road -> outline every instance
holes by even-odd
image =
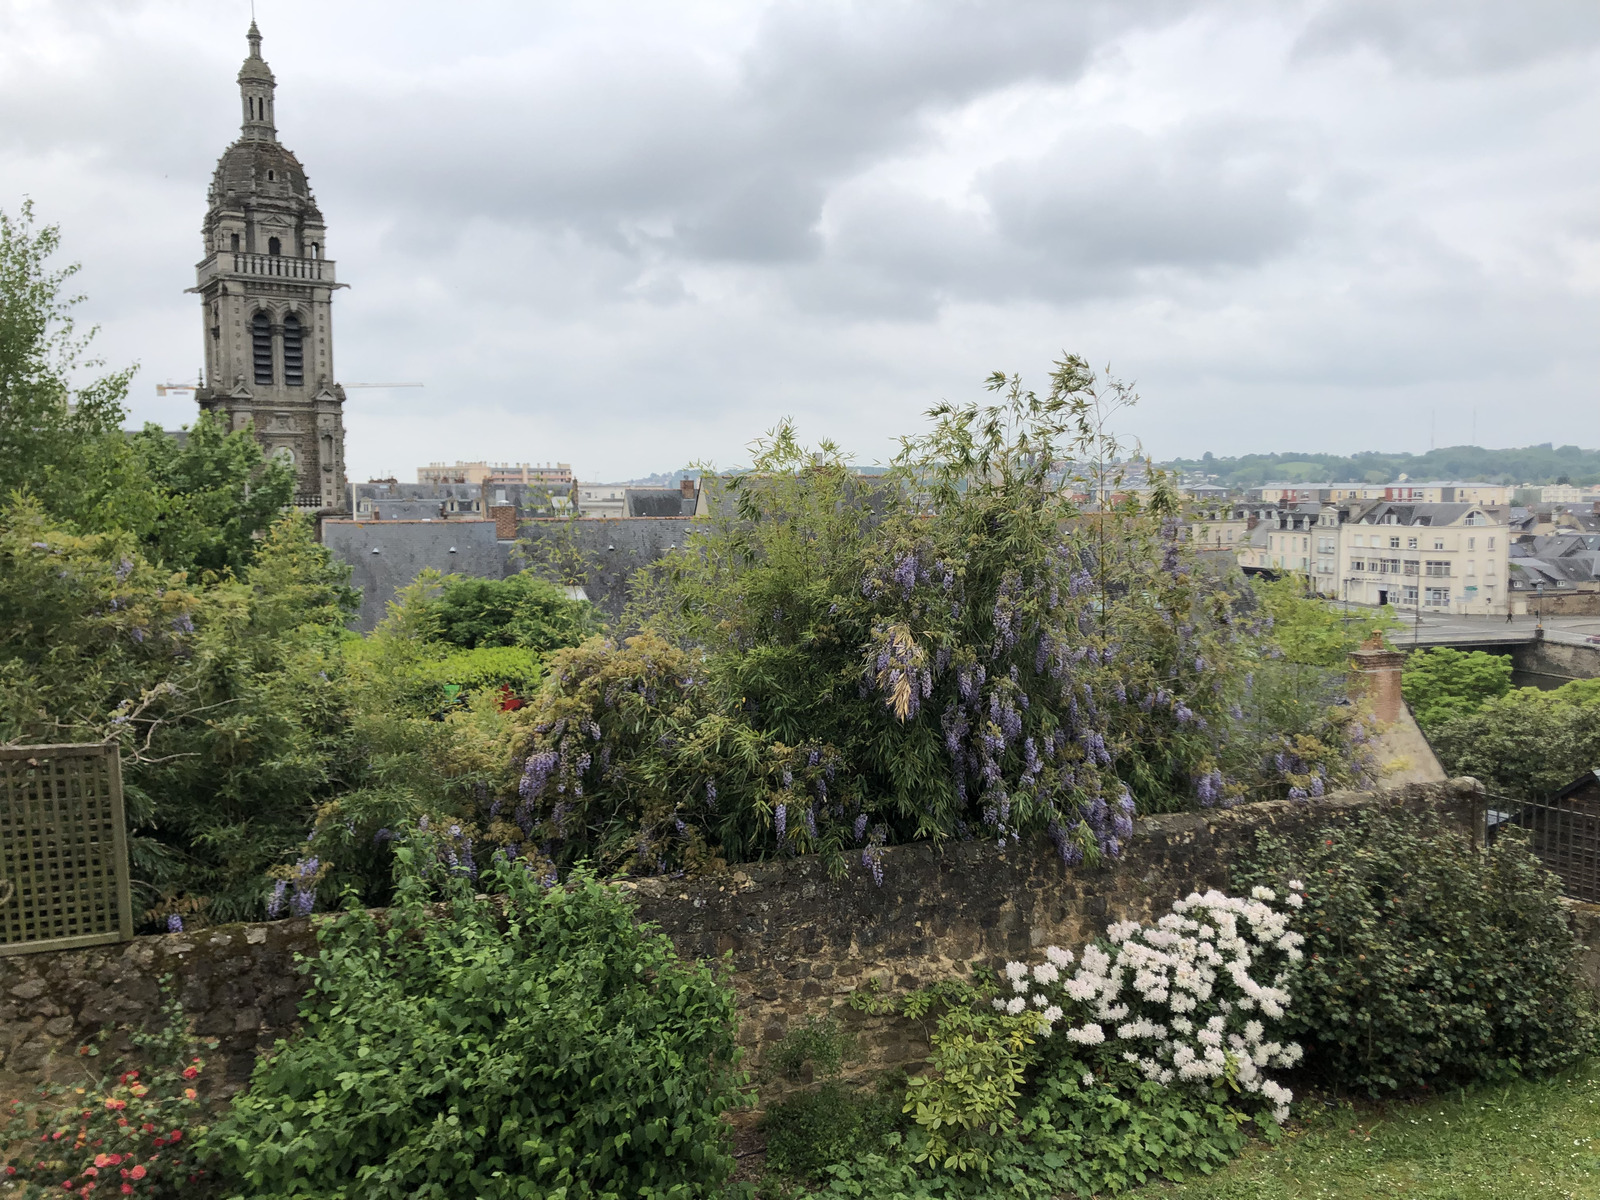
[[[1532,637],[1537,623],[1532,615],[1515,617],[1508,623],[1504,616],[1494,617],[1422,613],[1419,620],[1412,610],[1397,610],[1404,628],[1393,632],[1393,642],[1402,648],[1414,632],[1420,641],[1482,642],[1489,643],[1526,640]],[[1542,619],[1546,641],[1583,644],[1590,635],[1600,635],[1600,616],[1547,616]],[[1372,607],[1351,605],[1351,611],[1373,612]]]

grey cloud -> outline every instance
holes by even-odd
[[[1584,52],[1600,43],[1600,7],[1591,0],[1422,0],[1333,0],[1311,19],[1300,38],[1299,49],[1305,55],[1336,54],[1360,47],[1375,51],[1404,69],[1441,74],[1465,74],[1521,67],[1546,58]]]
[[[1062,347],[1108,362],[1144,385],[1134,427],[1158,453],[1282,443],[1290,411],[1332,449],[1427,438],[1420,405],[1506,412],[1506,438],[1597,441],[1594,265],[1600,182],[1586,149],[1600,85],[1590,19],[1574,5],[1328,3],[1321,6],[815,0],[675,10],[634,0],[424,6],[412,0],[276,0],[264,18],[283,134],[314,180],[348,290],[337,303],[343,379],[423,379],[424,391],[351,393],[352,464],[358,473],[449,457],[567,458],[586,474],[630,476],[701,457],[736,462],[747,439],[785,413],[874,459],[937,397],[971,398],[996,366],[1038,374]],[[0,6],[0,207],[31,191],[47,218],[62,221],[110,361],[144,360],[136,415],[172,420],[182,405],[156,409],[149,381],[192,376],[200,338],[188,286],[211,165],[236,130],[241,23],[208,0],[75,0],[72,5]]]

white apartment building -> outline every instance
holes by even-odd
[[[1469,503],[1408,503],[1382,502],[1351,513],[1351,519],[1340,527],[1341,547],[1338,596],[1352,602],[1465,614],[1504,614],[1508,600],[1508,568],[1510,529],[1507,510]]]
[[[1281,511],[1275,526],[1262,522],[1238,557],[1240,564],[1308,575],[1318,593],[1354,603],[1463,614],[1504,614],[1508,601],[1508,560],[1511,537],[1507,510],[1467,503],[1444,504],[1377,501],[1350,507],[1301,505]]]
[[[1565,505],[1588,504],[1600,499],[1600,489],[1593,487],[1581,487],[1573,485],[1550,485],[1537,488],[1541,504],[1561,504]]]
[[[621,518],[627,516],[626,484],[578,483],[577,488],[578,515],[585,518]]]

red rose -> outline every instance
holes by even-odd
[[[146,1173],[146,1169],[142,1163],[133,1167],[130,1173],[133,1179],[142,1179]]]
[[[191,1066],[184,1069],[182,1074],[185,1079],[194,1079],[199,1073],[198,1068]]]

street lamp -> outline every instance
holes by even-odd
[[[1535,604],[1536,632],[1542,631],[1542,593],[1543,583],[1535,583]]]

